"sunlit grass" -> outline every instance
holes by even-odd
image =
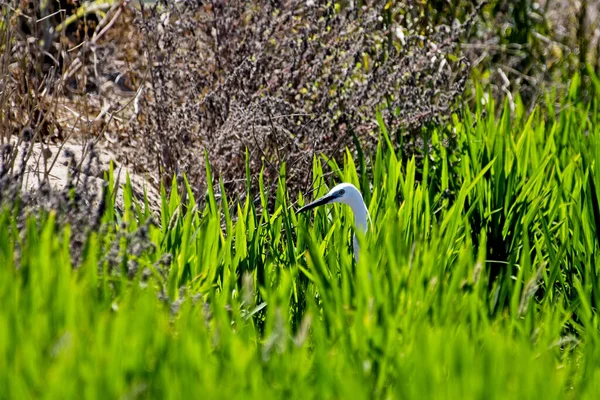
[[[498,116],[491,102],[456,116],[452,125],[461,151],[447,155],[438,132],[432,132],[433,153],[422,162],[402,160],[390,147],[384,123],[380,120],[382,141],[372,160],[347,158],[344,166],[328,165],[336,173],[325,180],[320,159],[314,161],[315,198],[335,182],[348,181],[362,188],[374,226],[361,241],[360,263],[352,261],[350,211],[342,206],[326,206],[306,215],[295,215],[293,205],[299,194],[286,191],[284,166],[278,191],[268,194],[261,184],[258,203],[216,196],[211,187],[206,200],[196,202],[189,187],[164,189],[160,220],[148,226],[148,208],[134,201],[130,187],[124,188],[125,213],[119,214],[110,206],[103,219],[108,229],[90,234],[81,266],[71,266],[67,229],[56,229],[52,213],[39,224],[31,218],[23,235],[15,231],[9,209],[0,213],[0,396],[7,398],[49,397],[126,398],[238,397],[349,398],[595,398],[599,380],[598,321],[596,307],[600,299],[598,186],[600,182],[600,127],[596,102],[579,102],[577,78],[555,114],[554,98],[528,116],[517,102],[513,112],[507,104]],[[121,235],[117,266],[105,256],[120,231],[132,232],[147,224],[154,249],[136,257],[127,252],[126,236]],[[129,262],[139,265],[136,278],[126,277]],[[109,173],[111,189],[117,184]]]

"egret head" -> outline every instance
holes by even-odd
[[[319,206],[331,203],[338,203],[345,204],[351,207],[355,217],[355,223],[356,227],[366,232],[368,213],[361,194],[355,186],[349,183],[341,183],[333,188],[324,196],[306,205],[298,210],[298,212],[302,212],[307,211]]]

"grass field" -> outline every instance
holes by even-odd
[[[561,98],[551,95],[531,115],[518,103],[499,108],[478,92],[478,106],[454,116],[451,127],[461,151],[447,153],[439,132],[431,133],[432,155],[421,160],[404,160],[393,151],[384,121],[380,120],[381,143],[373,160],[348,155],[344,166],[328,165],[336,174],[323,179],[324,159],[314,159],[315,192],[303,199],[285,189],[284,168],[277,193],[262,193],[258,201],[236,201],[209,191],[206,201],[195,203],[190,190],[164,190],[160,220],[151,221],[150,212],[125,189],[126,206],[123,214],[108,206],[101,230],[89,234],[80,265],[71,263],[68,228],[56,226],[54,213],[30,220],[20,233],[8,208],[0,212],[0,393],[3,398],[284,398],[545,398],[595,399],[600,388],[600,336],[596,308],[600,301],[600,191],[600,123],[597,100],[581,100],[579,79],[574,77],[570,91]],[[361,241],[361,262],[354,264],[351,246],[351,211],[341,206],[325,206],[310,214],[295,215],[294,209],[343,180],[361,187],[374,225]]]

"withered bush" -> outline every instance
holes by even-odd
[[[136,21],[145,38],[150,78],[140,102],[140,114],[128,137],[145,142],[137,161],[158,169],[166,179],[184,171],[200,193],[205,189],[203,150],[207,151],[212,165],[230,193],[243,194],[247,148],[252,178],[256,180],[262,167],[268,184],[273,184],[283,161],[287,166],[288,184],[295,190],[305,189],[311,183],[310,166],[314,155],[321,154],[338,159],[346,148],[354,149],[354,136],[367,155],[378,140],[375,116],[378,109],[393,135],[394,143],[409,152],[425,146],[420,138],[423,129],[448,117],[467,80],[469,64],[456,47],[471,18],[465,24],[424,26],[411,2],[399,2],[390,7],[383,1],[347,2],[342,5],[311,1],[162,1],[150,9],[143,8]]]
[[[131,14],[127,6],[118,2],[104,2],[86,6],[67,0],[53,1],[24,0],[17,2],[1,2],[0,42],[0,143],[4,144],[25,130],[33,131],[33,142],[61,144],[67,141],[84,143],[93,138],[98,145],[104,133],[115,138],[124,131],[123,126],[129,116],[122,110],[125,102],[129,102],[135,92],[131,87],[131,81],[136,78],[135,61],[140,58],[135,46],[141,42],[122,28]],[[80,19],[70,20],[74,13],[83,14]]]

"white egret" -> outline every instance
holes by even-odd
[[[333,203],[339,203],[349,205],[354,215],[354,226],[365,234],[368,228],[369,214],[360,191],[353,185],[349,183],[341,183],[333,188],[324,196],[306,205],[298,210],[298,212],[308,211],[309,210],[322,205]],[[355,234],[353,237],[354,253],[356,261],[358,261],[359,255],[359,245]]]

